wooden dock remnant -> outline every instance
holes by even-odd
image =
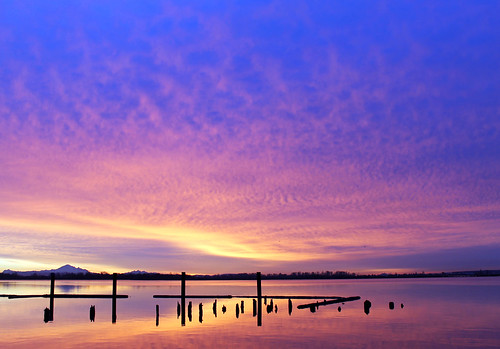
[[[297,308],[299,309],[303,309],[310,308],[313,306],[317,307],[321,306],[325,306],[330,304],[343,303],[358,300],[361,298],[358,296],[354,296],[352,297],[345,297],[332,300],[325,300],[321,302],[310,303],[306,304],[298,305]]]

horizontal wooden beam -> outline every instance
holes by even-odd
[[[346,297],[333,300],[312,303],[300,305],[297,306],[298,309],[304,309],[309,308],[312,306],[323,306],[331,304],[341,303],[358,300],[361,298],[358,296],[354,296],[352,297]]]
[[[56,294],[52,296],[55,298],[128,298],[128,295],[116,295],[116,297],[112,295],[107,294],[101,295],[103,294]],[[44,294],[40,295],[9,295],[8,297],[9,299],[24,298],[51,298],[51,295],[47,294]]]
[[[333,296],[299,296],[295,295],[287,296],[266,295],[262,296],[272,299],[324,299],[322,300],[328,299],[332,300],[341,299],[346,299],[345,297]],[[241,295],[186,295],[185,298],[221,298],[219,299],[228,298],[258,298],[257,296]],[[153,295],[153,298],[182,298],[182,295]]]

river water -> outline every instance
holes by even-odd
[[[192,301],[191,318],[186,313],[185,326],[177,315],[177,299],[159,299],[152,296],[164,294],[180,294],[180,281],[118,281],[118,294],[128,294],[128,299],[117,299],[116,322],[112,324],[112,299],[77,299],[55,298],[53,321],[44,322],[44,309],[49,306],[49,298],[0,299],[0,348],[248,348],[500,348],[500,277],[486,277],[482,278],[454,278],[354,280],[262,280],[262,295],[309,296],[361,296],[360,300],[317,307],[298,309],[298,305],[317,301],[293,299],[290,314],[288,299],[273,299],[273,309],[269,313],[263,304],[262,324],[258,327],[258,316],[253,315],[253,299],[219,299],[216,306],[217,316],[213,312],[214,298],[198,299],[186,299],[186,309]],[[186,293],[190,295],[256,295],[256,281],[188,281]],[[56,280],[55,294],[112,294],[112,281],[79,281]],[[50,281],[1,281],[0,294],[46,294],[50,292]],[[95,304],[95,322],[89,320],[89,307]],[[370,313],[365,313],[364,300],[371,301]],[[156,305],[159,305],[159,318],[156,317]],[[390,309],[389,302],[394,302],[394,308]],[[245,305],[242,313],[241,300]]]

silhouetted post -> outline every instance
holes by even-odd
[[[254,298],[253,300],[253,316],[254,318],[257,314],[257,302]]]
[[[244,314],[244,302],[242,299],[241,303],[241,307],[240,305],[241,311],[241,313]]]
[[[177,320],[180,316],[181,311],[179,302],[177,302]]]
[[[188,316],[189,322],[192,322],[192,304],[191,300],[188,304]]]
[[[199,303],[199,322],[202,323],[203,321],[203,304],[201,303]]]
[[[46,307],[44,310],[44,322],[47,323],[47,322],[51,321],[50,318],[50,309]]]
[[[236,307],[236,318],[239,318],[240,308],[239,310],[239,305],[237,302]]]
[[[364,311],[366,315],[368,315],[370,311],[371,303],[369,300],[365,300],[364,305]]]
[[[392,302],[389,302],[389,309],[393,310],[394,308],[394,302],[390,301]]]
[[[117,316],[116,315],[116,303],[117,297],[116,299],[117,293],[117,273],[113,273],[113,280],[112,299],[112,323],[116,323]]]
[[[54,311],[54,304],[55,286],[55,273],[51,273],[50,276],[51,276],[50,295],[50,304],[49,308],[50,312],[50,321],[53,321]]]
[[[217,316],[217,299],[215,299],[213,303],[213,313],[216,318]]]
[[[262,298],[261,279],[261,272],[257,272],[256,276],[257,280],[257,295],[258,301],[257,299],[258,305],[258,326],[262,326]]]
[[[292,303],[291,299],[288,299],[288,312],[290,316],[292,312]]]
[[[90,307],[89,314],[90,321],[93,322],[95,321],[95,305],[91,305]]]
[[[156,308],[156,326],[159,326],[159,306],[157,303]]]
[[[185,326],[186,321],[185,306],[185,292],[186,276],[185,272],[182,272],[181,277],[181,325],[184,326]]]

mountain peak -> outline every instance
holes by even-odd
[[[89,271],[88,270],[77,267],[72,266],[69,264],[67,264],[57,269],[46,270],[34,271],[16,271],[10,270],[8,269],[3,271],[3,273],[8,274],[17,274],[21,276],[28,276],[36,274],[39,275],[50,275],[51,273],[60,274],[68,274],[89,273]]]

